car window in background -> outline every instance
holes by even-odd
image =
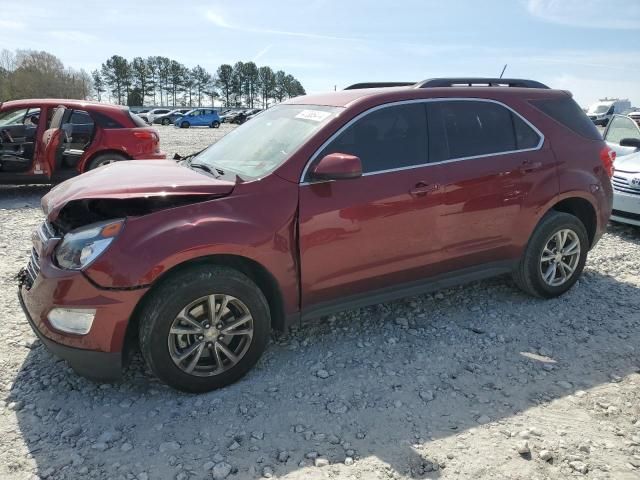
[[[311,105],[278,105],[253,120],[230,132],[194,158],[192,163],[203,163],[213,168],[217,167],[226,172],[228,171],[252,178],[260,178],[274,170],[286,160],[311,136],[343,109],[338,107]]]
[[[130,111],[129,114],[132,120],[136,127],[146,127],[148,126],[146,122],[140,117],[136,114]]]
[[[622,139],[629,138],[640,139],[640,129],[636,123],[631,118],[624,116],[614,116],[609,125],[606,134],[605,141],[619,145]]]
[[[362,163],[363,173],[421,165],[427,163],[427,138],[426,111],[423,103],[414,103],[383,108],[365,115],[338,135],[316,158],[321,158],[331,153],[342,153],[351,154],[359,157]],[[255,118],[262,118],[265,113]]]
[[[22,109],[16,109],[3,112],[0,113],[0,126],[16,125],[23,124],[26,114],[28,110],[26,107]]]

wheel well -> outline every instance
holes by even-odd
[[[218,266],[226,266],[239,271],[249,277],[261,290],[267,300],[271,316],[271,327],[276,330],[284,330],[285,324],[284,304],[281,291],[275,279],[267,269],[257,262],[245,257],[234,255],[212,255],[206,257],[202,257],[185,262],[175,266],[163,274],[155,281],[135,308],[128,325],[125,340],[125,350],[129,350],[136,342],[139,320],[139,315],[151,293],[161,284],[178,272],[196,265],[208,264]]]
[[[593,242],[597,227],[597,218],[595,209],[590,202],[582,198],[575,197],[563,200],[552,207],[553,210],[573,215],[579,219],[586,228],[590,245],[593,245]]]
[[[120,150],[114,149],[106,149],[104,150],[100,150],[91,155],[85,162],[83,166],[83,172],[87,171],[86,169],[95,158],[101,155],[110,153],[114,153],[122,156],[131,161],[132,157],[126,153]]]

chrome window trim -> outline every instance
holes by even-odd
[[[510,151],[463,157],[409,166],[363,173],[362,177],[413,169],[420,168],[433,165],[437,165],[468,160],[540,150],[544,144],[545,138],[544,134],[534,125],[517,111],[502,102],[496,100],[490,99],[470,97],[439,97],[441,98],[417,99],[400,101],[382,104],[371,108],[359,114],[344,125],[319,147],[311,157],[305,166],[299,180],[299,185],[307,185],[319,183],[326,183],[326,180],[320,181],[304,181],[310,167],[320,153],[325,148],[338,136],[342,133],[354,123],[369,114],[384,108],[417,103],[428,103],[452,101],[468,101],[492,103],[502,106],[517,116],[539,136],[539,143],[534,147],[526,149],[518,149]]]

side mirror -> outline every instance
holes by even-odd
[[[314,167],[312,171],[312,178],[318,180],[329,180],[352,179],[362,177],[362,166],[360,158],[354,155],[339,153],[332,153],[322,158]]]
[[[620,142],[620,146],[627,147],[632,147],[638,149],[640,149],[640,138],[623,138]]]

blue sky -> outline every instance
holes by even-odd
[[[553,87],[571,90],[578,101],[584,105],[605,96],[627,97],[640,107],[640,0],[409,0],[394,2],[314,0],[230,1],[184,0],[179,1],[115,0],[96,2],[85,0],[65,0],[64,4],[41,0],[22,1],[0,0],[0,48],[44,49],[57,55],[68,65],[89,70],[96,68],[110,55],[136,56],[165,55],[191,66],[199,64],[213,71],[221,63],[253,60],[259,65],[267,64],[294,74],[310,93],[328,90],[361,81],[403,80],[411,81],[438,76],[497,76],[505,62],[509,65],[505,75],[537,79]]]

